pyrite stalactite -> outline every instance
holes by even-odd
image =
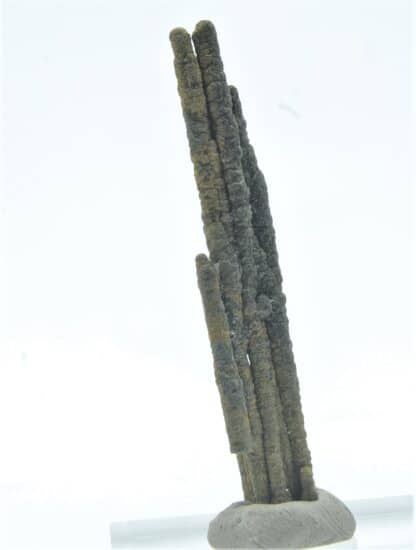
[[[200,21],[191,37],[183,28],[175,28],[170,35],[175,58],[174,64],[202,211],[202,218],[210,259],[201,254],[196,259],[197,272],[214,361],[215,377],[219,390],[231,452],[237,453],[245,499],[253,502],[274,503],[296,500],[315,500],[317,495],[313,479],[310,453],[307,445],[296,370],[289,333],[285,302],[266,185],[247,135],[245,122],[236,88],[227,85],[214,26],[208,21]]]

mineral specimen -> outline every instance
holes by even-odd
[[[202,211],[202,217],[209,255],[199,255],[196,260],[198,278],[213,355],[216,381],[219,389],[231,451],[237,454],[245,500],[258,503],[276,503],[294,500],[315,500],[317,496],[313,478],[310,453],[307,444],[296,369],[288,327],[285,301],[266,184],[247,134],[246,125],[237,89],[227,84],[214,25],[208,21],[200,21],[191,37],[182,27],[172,30],[170,37],[175,57],[174,64]]]
[[[182,27],[171,30],[170,37],[175,57],[174,64],[202,211],[202,219],[209,255],[199,254],[196,259],[197,275],[214,362],[215,379],[219,390],[231,452],[237,455],[245,501],[232,504],[210,522],[208,540],[214,548],[304,548],[341,541],[353,536],[356,521],[343,503],[331,494],[315,487],[300,398],[299,385],[289,332],[285,299],[266,184],[247,134],[247,130],[237,89],[227,84],[214,26],[208,21],[200,21],[191,37]]]

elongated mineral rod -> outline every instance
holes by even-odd
[[[250,368],[242,343],[244,339],[240,270],[236,256],[229,238],[230,232],[230,219],[224,182],[221,175],[221,169],[216,143],[212,138],[205,98],[199,68],[194,55],[189,34],[184,29],[178,28],[169,33],[175,57],[174,65],[178,83],[178,90],[181,100],[196,181],[200,197],[204,229],[211,260],[219,263],[219,270],[223,299],[228,317],[235,360],[243,383],[252,436],[254,441],[254,450],[238,459],[246,500],[261,502],[269,502],[268,479],[262,443],[262,430]]]
[[[245,463],[243,470],[247,472],[249,479],[245,484],[243,479],[243,487],[250,487],[254,489],[246,499],[255,502],[269,502],[271,498],[266,461],[263,444],[263,432],[261,418],[259,413],[254,381],[247,355],[247,347],[243,319],[242,290],[238,264],[224,260],[219,263],[221,285],[223,293],[223,301],[228,314],[235,357],[239,372],[244,388],[247,407],[249,415],[251,431],[254,443],[253,449],[246,455],[238,460],[240,468]]]
[[[255,386],[257,401],[263,428],[263,444],[268,471],[271,498],[271,502],[282,502],[291,499],[281,452],[280,427],[277,414],[276,399],[280,399],[275,382],[268,337],[262,321],[258,318],[256,310],[257,278],[257,269],[254,259],[254,235],[251,223],[251,208],[249,200],[249,191],[245,181],[241,163],[241,152],[238,126],[233,115],[231,98],[224,71],[214,26],[209,21],[203,21],[197,24],[193,37],[209,112],[213,136],[217,143],[234,225],[234,242],[242,268],[242,275],[244,316],[248,337],[248,348]]]
[[[298,475],[294,467],[291,446],[278,387],[280,382],[276,377],[276,370],[275,372],[275,379],[272,384],[273,390],[277,393],[276,402],[276,413],[278,421],[280,438],[280,452],[285,471],[288,488],[292,497],[296,499],[300,492]],[[257,272],[257,291],[256,304],[258,317],[265,322],[272,312],[272,303],[269,298],[264,292],[265,281],[274,276],[269,267],[266,254],[259,244],[256,234],[253,232],[252,238],[253,246],[254,260]],[[232,102],[233,114],[236,126],[239,128],[239,120],[236,116],[234,103],[236,91],[235,87],[229,85],[229,89]],[[250,175],[246,173],[245,157],[242,153],[242,167],[244,174],[244,179]],[[272,361],[270,352],[267,357]],[[250,210],[252,198],[250,192]]]
[[[294,496],[305,500],[315,500],[317,496],[313,478],[310,452],[307,443],[300,398],[299,385],[289,332],[285,301],[285,297],[282,290],[282,277],[279,265],[273,223],[269,205],[267,187],[263,175],[258,166],[254,150],[249,141],[246,126],[238,93],[236,87],[230,87],[233,103],[234,114],[239,128],[240,142],[242,150],[242,161],[245,178],[250,190],[250,198],[252,213],[252,225],[260,246],[266,253],[269,270],[263,276],[259,290],[270,299],[272,306],[270,314],[266,320],[266,324],[270,339],[272,355],[282,404],[282,408],[297,476],[297,483],[300,487],[300,492]]]
[[[196,258],[198,281],[202,299],[214,362],[215,376],[221,399],[231,451],[233,453],[240,453],[249,451],[252,446],[251,434],[243,387],[234,359],[227,318],[221,296],[218,272],[214,264],[204,255],[200,254]]]

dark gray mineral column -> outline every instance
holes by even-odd
[[[315,500],[317,496],[312,474],[311,455],[307,444],[300,398],[299,385],[289,332],[285,295],[282,290],[282,277],[279,265],[273,223],[269,205],[267,186],[263,175],[258,166],[254,150],[249,141],[244,117],[237,89],[231,85],[230,90],[233,102],[233,110],[239,129],[242,152],[242,164],[247,184],[249,186],[253,228],[259,244],[266,254],[267,262],[259,287],[259,293],[269,299],[271,310],[266,320],[266,324],[270,339],[273,362],[276,372],[284,417],[291,448],[295,473],[295,497],[305,500]]]
[[[252,147],[248,141],[245,123],[236,89],[227,85],[214,26],[208,21],[200,21],[193,34],[194,51],[190,36],[183,28],[174,29],[170,35],[175,58],[174,64],[201,206],[203,223],[210,259],[203,255],[196,257],[198,279],[214,361],[215,375],[220,394],[231,451],[236,452],[246,500],[263,503],[316,498],[309,451],[307,446],[296,371],[291,345],[272,222],[264,179],[258,168]]]
[[[171,32],[170,37],[175,57],[174,64],[191,153],[201,206],[204,229],[211,261],[218,263],[218,267],[222,297],[228,319],[234,358],[243,384],[252,437],[254,444],[252,450],[238,457],[245,498],[252,501],[269,502],[268,479],[264,454],[261,422],[256,402],[256,396],[249,363],[247,358],[242,305],[240,267],[234,249],[232,239],[232,221],[216,143],[213,139],[200,72],[193,50],[190,36],[184,29],[178,28]]]
[[[271,502],[281,502],[291,499],[280,447],[280,425],[277,414],[276,399],[280,399],[275,382],[269,341],[263,322],[258,318],[256,305],[257,283],[257,268],[254,256],[255,241],[251,220],[251,208],[249,198],[249,190],[246,184],[242,167],[238,125],[233,114],[232,101],[223,67],[215,28],[210,21],[201,21],[197,26],[192,36],[201,73],[213,135],[217,143],[223,175],[229,200],[234,232],[234,244],[242,270],[242,291],[244,320],[247,336],[247,350],[250,360],[263,432],[263,444],[268,473],[270,497]]]
[[[249,451],[252,447],[252,440],[243,387],[234,358],[227,318],[221,296],[219,277],[216,266],[205,255],[201,254],[196,257],[198,283],[201,294],[214,362],[215,376],[221,399],[230,445],[231,453],[240,453]]]

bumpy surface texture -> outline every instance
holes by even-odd
[[[258,504],[236,503],[232,505],[219,514],[210,524],[208,532],[208,540],[214,548],[240,549],[247,548],[265,548],[269,549],[278,548],[309,548],[343,541],[352,537],[356,526],[354,518],[351,513],[342,502],[328,492],[318,489],[318,500],[312,502],[300,501],[275,504]]]
[[[285,301],[266,184],[249,139],[237,89],[227,84],[215,29],[210,21],[200,21],[191,37],[183,28],[175,28],[170,35],[174,56],[174,65],[202,212],[202,220],[210,258],[202,254],[196,260],[198,282],[201,293],[214,361],[215,377],[219,390],[231,452],[237,454],[245,500],[259,503],[277,503],[295,500],[316,500],[317,496],[313,478],[310,453],[307,444],[296,369],[289,332]]]

